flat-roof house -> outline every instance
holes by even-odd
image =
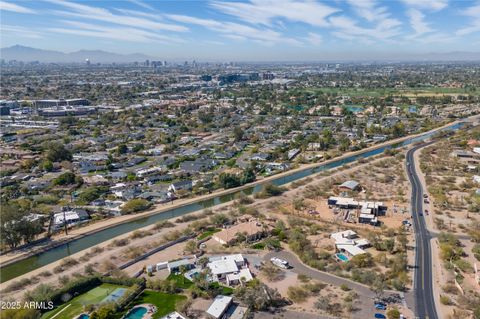
[[[222,318],[222,317],[233,302],[233,298],[228,296],[220,295],[218,295],[210,306],[207,310],[206,312],[211,316],[216,319]]]
[[[169,273],[175,272],[179,272],[181,267],[184,266],[186,269],[187,270],[193,269],[195,266],[194,262],[192,260],[188,259],[181,259],[179,260],[168,262],[167,267]]]
[[[207,266],[209,268],[212,275],[215,280],[224,280],[229,285],[234,285],[238,284],[242,280],[247,282],[253,279],[253,277],[250,271],[246,265],[243,255],[239,254],[232,254],[234,255],[216,256],[210,257]]]
[[[356,232],[352,230],[346,230],[341,232],[333,233],[329,236],[336,241],[338,241],[344,238],[351,239],[359,238]]]
[[[175,311],[173,312],[172,312],[166,315],[165,316],[160,318],[161,319],[186,319],[188,318]]]
[[[357,201],[352,198],[342,197],[335,197],[331,196],[333,197],[329,197],[327,201],[329,206],[335,206],[344,209],[361,209],[363,214],[372,214],[376,216],[381,216],[385,215],[387,210],[387,206],[385,206],[383,202]]]
[[[238,273],[228,274],[226,277],[226,281],[229,286],[236,285],[240,283],[242,282],[240,281],[248,282],[250,281],[254,278],[248,268],[243,268],[245,269],[240,269]]]
[[[73,225],[86,220],[90,219],[90,218],[89,214],[83,209],[75,208],[56,213],[54,214],[53,219],[54,228],[59,228],[63,227],[65,223],[69,226]]]
[[[357,256],[358,255],[365,254],[366,252],[358,246],[352,245],[338,244],[340,245],[336,245],[337,250],[341,252],[346,253],[351,257]]]
[[[366,253],[364,250],[364,248],[370,247],[370,242],[365,239],[358,238],[358,236],[355,231],[349,230],[344,231],[330,234],[330,237],[335,240],[335,246],[337,251],[347,254],[350,257],[354,257],[354,256]]]
[[[222,259],[220,260],[216,260],[209,263],[207,265],[211,272],[217,279],[224,279],[228,274],[235,273],[239,271],[239,269],[237,265],[233,259]]]

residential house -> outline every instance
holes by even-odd
[[[333,233],[329,236],[335,241],[335,246],[337,251],[343,253],[347,255],[347,257],[352,257],[366,253],[364,249],[370,247],[370,243],[366,239],[362,239],[358,238],[358,236],[355,231],[350,230],[346,230],[341,232]]]
[[[235,255],[216,256],[210,257],[207,265],[214,280],[218,281],[222,281],[229,285],[234,285],[238,284],[242,281],[247,282],[253,279],[253,277],[249,270],[243,255],[239,254],[233,254]]]
[[[87,220],[90,219],[90,215],[88,214],[86,210],[77,208],[72,209],[68,208],[64,208],[62,212],[55,213],[53,216],[53,222],[54,228],[58,229],[63,227],[66,223],[69,227]]]
[[[173,273],[180,272],[181,268],[186,268],[184,269],[189,270],[195,268],[195,265],[193,260],[189,259],[181,259],[179,260],[168,262],[167,267],[169,273]]]
[[[263,162],[268,160],[270,158],[270,154],[266,153],[256,153],[252,155],[251,155],[249,159],[252,161],[259,161]]]
[[[193,186],[193,184],[192,180],[184,180],[180,181],[174,182],[168,187],[168,191],[175,193],[181,190],[185,190],[188,191],[192,190]]]
[[[236,239],[238,234],[242,234],[246,236],[246,241],[250,242],[258,240],[264,237],[267,231],[263,224],[256,220],[250,220],[250,221],[239,223],[223,230],[212,235],[212,238],[222,244],[227,245],[232,244]]]
[[[219,295],[217,296],[216,296],[213,302],[207,310],[207,314],[212,317],[216,319],[224,318],[223,317],[223,315],[227,312],[228,308],[232,305],[233,301],[233,298],[229,296]]]

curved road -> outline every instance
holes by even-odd
[[[340,287],[342,284],[347,285],[351,289],[357,292],[362,295],[373,299],[375,296],[375,294],[369,287],[359,283],[324,272],[311,268],[302,263],[295,255],[287,251],[280,251],[278,252],[270,252],[264,256],[264,261],[269,261],[273,257],[277,257],[287,261],[292,267],[290,270],[298,274],[306,275],[311,278],[321,281],[325,283]]]
[[[306,275],[311,278],[338,287],[345,285],[357,293],[359,298],[358,303],[359,306],[353,314],[352,312],[352,318],[374,318],[375,313],[380,313],[385,314],[385,312],[380,310],[375,310],[373,301],[377,295],[367,286],[357,282],[328,273],[317,270],[306,265],[301,262],[296,255],[287,251],[281,251],[279,252],[269,252],[262,258],[265,262],[269,261],[271,257],[277,257],[287,261],[293,267],[288,270],[297,274]],[[382,296],[385,297],[399,297],[403,305],[406,306],[404,296],[403,294],[396,291],[389,290],[385,290]]]
[[[430,242],[431,236],[426,226],[424,218],[420,213],[423,215],[423,189],[415,168],[414,155],[415,151],[430,144],[432,142],[416,146],[409,150],[406,155],[406,162],[408,174],[412,189],[411,198],[411,210],[415,233],[416,246],[415,263],[416,268],[414,278],[414,287],[416,315],[420,318],[438,319],[434,298],[433,285],[432,263]]]

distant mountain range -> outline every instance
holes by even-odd
[[[36,61],[47,63],[84,63],[87,58],[93,63],[110,63],[141,62],[148,60],[159,60],[157,58],[140,53],[129,54],[125,55],[99,50],[84,50],[68,53],[57,51],[40,49],[18,45],[13,46],[0,49],[0,57],[5,60],[14,60],[27,62]],[[392,61],[480,61],[480,52],[474,52],[454,51],[456,52],[436,53],[396,53],[390,54],[384,53],[372,54],[368,57],[358,58],[357,61],[384,61],[382,62]],[[351,52],[343,52],[335,55],[328,54],[323,56],[319,54],[317,62],[326,61],[353,61]],[[341,57],[344,53],[345,57]]]
[[[87,58],[93,63],[112,63],[133,62],[137,61],[142,62],[148,59],[151,60],[155,58],[139,53],[125,55],[99,50],[84,50],[68,53],[57,51],[40,49],[18,45],[13,46],[0,49],[0,57],[5,60],[14,60],[27,62],[36,61],[47,63],[53,62],[56,63],[84,63]]]

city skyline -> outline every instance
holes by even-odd
[[[254,1],[231,2],[223,1],[92,1],[71,1],[49,0],[36,2],[1,1],[2,28],[1,47],[19,44],[49,50],[68,52],[80,50],[101,50],[124,54],[141,53],[154,57],[173,59],[272,61],[330,60],[336,57],[340,59],[397,59],[403,56],[426,56],[455,51],[480,52],[480,1],[461,1],[431,0],[419,2],[408,0],[382,2],[369,0],[361,1]]]

